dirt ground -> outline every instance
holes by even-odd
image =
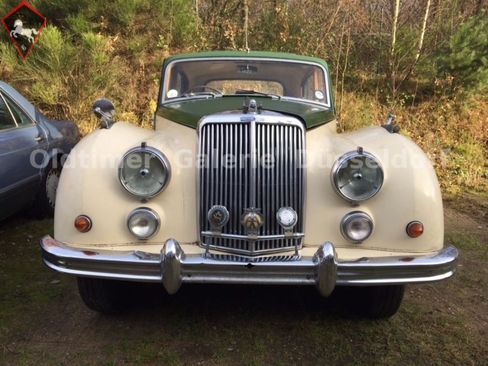
[[[0,300],[0,312],[4,320],[0,326],[0,364],[9,365],[117,365],[124,364],[179,365],[266,365],[367,364],[377,359],[377,365],[410,364],[481,364],[488,353],[488,276],[486,248],[488,244],[488,197],[468,195],[445,201],[446,244],[458,245],[461,254],[456,276],[442,283],[408,286],[403,305],[398,314],[386,322],[360,323],[336,317],[337,304],[332,300],[318,302],[316,290],[312,288],[237,286],[185,286],[173,297],[166,296],[161,287],[146,287],[136,294],[138,304],[127,314],[117,317],[99,315],[85,308],[78,295],[74,278],[46,269],[40,262],[40,248],[33,249],[38,229],[27,229],[22,219],[14,219],[0,227],[0,241],[7,249],[11,243],[1,240],[8,230],[19,230],[18,239],[27,241],[25,249],[10,251],[8,255],[22,259],[23,283],[16,283],[9,274],[0,272],[8,298]],[[324,345],[331,342],[337,345],[327,351],[330,358],[325,364],[318,361],[325,351]],[[0,252],[0,265],[7,264],[7,250]],[[419,352],[412,363],[406,355],[413,352]],[[372,339],[381,339],[385,344],[367,344]],[[472,241],[474,248],[463,243]],[[458,342],[465,342],[456,351]],[[423,339],[431,340],[423,345]],[[382,349],[386,356],[380,357]],[[324,307],[329,314],[324,316]]]
[[[444,291],[443,286],[432,286],[431,296],[423,297],[422,292],[426,288],[421,286],[416,289],[420,301],[443,303],[448,304],[453,313],[461,313],[470,314],[466,318],[471,320],[465,325],[474,330],[488,342],[488,270],[486,266],[488,251],[488,197],[469,194],[465,194],[451,200],[445,200],[444,207],[446,242],[455,240],[453,244],[457,246],[460,252],[457,273],[453,279],[453,284],[458,286],[455,300],[451,297],[452,293]],[[471,248],[465,242],[476,241],[475,248]],[[486,279],[481,281],[470,282],[467,278]],[[478,255],[471,255],[474,251]],[[458,243],[465,244],[461,247]]]

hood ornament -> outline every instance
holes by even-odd
[[[262,110],[262,105],[261,103],[258,107],[256,100],[254,99],[246,99],[246,100],[243,104],[243,113],[248,114],[246,113],[256,114],[260,114]]]

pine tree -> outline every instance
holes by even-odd
[[[488,87],[488,18],[486,12],[483,12],[471,18],[460,26],[457,31],[450,39],[447,46],[442,48],[437,60],[439,74],[449,80],[454,90],[461,89],[467,92],[473,92],[480,91]]]

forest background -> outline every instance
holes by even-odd
[[[26,60],[22,59],[13,45],[7,32],[0,32],[0,78],[14,86],[49,117],[75,120],[84,135],[97,127],[98,121],[92,116],[91,105],[96,98],[105,97],[113,101],[117,110],[116,118],[147,127],[155,110],[162,62],[165,57],[176,53],[206,50],[256,50],[289,52],[323,58],[329,63],[334,84],[340,130],[349,131],[363,126],[383,123],[392,110],[402,133],[412,138],[428,153],[437,171],[443,191],[448,195],[467,190],[486,192],[488,185],[488,0],[188,0],[117,0],[111,1],[85,0],[29,0],[30,4],[47,19],[47,24]],[[6,15],[18,4],[19,0],[1,0],[0,16]]]

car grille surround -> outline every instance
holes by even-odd
[[[198,178],[200,243],[204,248],[251,256],[301,249],[303,240],[305,185],[305,130],[302,123],[295,119],[272,116],[255,116],[245,115],[240,117],[207,119],[203,120],[198,127],[199,145],[199,155],[197,160]],[[298,215],[297,223],[292,229],[284,230],[277,221],[276,214],[281,207],[291,207]],[[208,220],[208,211],[216,205],[225,207],[230,215],[227,223],[221,228],[214,228]],[[250,212],[258,214],[262,219],[261,226],[250,229],[242,223],[243,215]]]

